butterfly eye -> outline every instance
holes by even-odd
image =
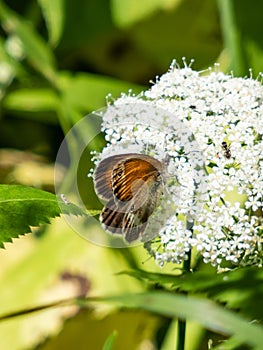
[[[158,171],[156,174],[156,178],[157,182],[161,180],[162,176],[162,174]]]
[[[117,172],[117,176],[120,177],[122,177],[123,173],[123,171],[121,170]]]

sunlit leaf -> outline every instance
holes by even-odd
[[[157,273],[153,273],[141,270],[123,271],[118,274],[126,274],[149,283],[153,283],[165,286],[168,284],[174,289],[195,293],[204,293],[210,297],[227,304],[230,307],[240,310],[245,314],[251,317],[255,317],[259,319],[263,319],[263,301],[261,297],[263,293],[263,271],[261,268],[253,267],[246,267],[218,274],[214,270],[210,271],[197,271],[191,273],[176,275]]]
[[[34,112],[38,112],[55,111],[57,107],[58,102],[58,98],[56,94],[50,89],[35,89],[21,89],[10,92],[3,102],[4,107],[9,110],[19,111]]]
[[[80,73],[73,75],[63,73],[60,77],[60,87],[63,92],[63,98],[66,104],[78,110],[91,111],[101,108],[106,105],[106,96],[109,94],[117,98],[122,92],[127,93],[131,90],[135,93],[139,93],[142,89],[140,86],[133,84],[109,77],[87,73]]]
[[[159,10],[165,10],[170,9],[174,7],[183,0],[146,0],[142,1],[124,0],[111,0],[111,7],[113,19],[117,26],[122,27],[126,27],[131,25],[136,22],[144,19],[148,17],[154,13]]]
[[[103,350],[109,350],[113,349],[114,344],[116,337],[117,339],[118,333],[115,331],[113,331],[113,332],[106,340],[103,346]]]
[[[30,187],[18,185],[0,185],[0,247],[3,247],[3,242],[11,242],[13,238],[16,238],[27,233],[31,232],[31,226],[40,226],[38,225],[49,223],[50,219],[60,215],[62,210],[63,213],[72,213],[76,215],[80,214],[82,212],[76,206],[70,205],[66,205],[62,200],[59,206],[56,196],[54,194]]]
[[[193,320],[204,326],[205,328],[221,334],[233,336],[233,337],[246,344],[253,346],[258,350],[262,349],[263,339],[263,327],[257,324],[252,324],[242,317],[231,311],[226,310],[223,306],[220,306],[210,300],[164,292],[151,292],[153,293],[148,293],[128,295],[118,296],[119,297],[106,298],[107,301],[113,302],[123,307],[144,309],[145,310],[167,316]]]
[[[48,225],[45,235],[36,240],[32,234],[15,240],[14,244],[7,244],[5,250],[1,250],[0,259],[1,272],[0,277],[0,283],[5,287],[0,289],[0,317],[21,310],[26,310],[34,308],[40,310],[31,314],[20,313],[21,316],[3,320],[0,325],[0,349],[32,349],[32,343],[36,344],[41,343],[46,339],[57,349],[75,349],[78,342],[87,345],[91,349],[101,349],[106,339],[115,328],[119,333],[115,343],[118,349],[125,349],[125,341],[131,343],[130,350],[135,349],[133,339],[140,323],[144,322],[154,332],[156,322],[161,317],[140,311],[133,317],[129,311],[119,317],[115,314],[104,321],[105,310],[113,310],[112,304],[103,309],[103,314],[88,310],[83,318],[83,312],[79,312],[76,319],[64,323],[73,312],[79,310],[78,305],[67,307],[58,307],[62,299],[76,297],[83,287],[82,280],[62,280],[61,275],[65,272],[79,274],[90,281],[90,294],[95,295],[142,292],[143,287],[139,282],[126,276],[121,276],[117,278],[114,274],[116,266],[121,269],[128,269],[129,263],[114,249],[106,249],[83,239],[71,229],[67,222],[62,218],[58,218]],[[101,229],[97,223],[86,229],[92,230],[93,234],[100,233]],[[34,307],[52,303],[57,305],[45,310]],[[139,332],[137,339],[145,338],[145,333]],[[24,329],[28,330],[25,335]],[[69,331],[72,336],[68,337]]]
[[[122,274],[131,276],[137,278],[137,279],[152,283],[157,283],[161,285],[166,284],[174,284],[177,276],[175,275],[170,274],[158,273],[149,272],[144,270],[138,270],[140,269],[136,270],[126,271],[122,271],[117,275],[122,275]]]
[[[64,0],[38,0],[39,3],[42,9],[42,12],[44,16],[49,34],[49,40],[51,44],[51,45],[55,46],[59,41],[60,40],[63,29],[64,23]]]
[[[84,344],[86,349],[97,350],[122,350],[147,349],[144,345],[147,339],[149,343],[154,338],[154,334],[158,329],[161,317],[144,311],[128,310],[113,312],[106,316],[96,316],[96,312],[82,310],[78,315],[67,322],[62,330],[57,337],[47,339],[45,343],[40,344],[37,348],[38,350],[65,349],[81,349],[75,344]]]

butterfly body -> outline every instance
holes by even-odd
[[[140,154],[130,153],[128,154],[116,155],[103,159],[94,171],[95,189],[98,197],[107,202],[101,213],[100,220],[107,231],[114,234],[122,234],[127,241],[131,242],[141,237],[147,225],[147,221],[157,206],[162,193],[163,181],[162,175],[163,169],[163,164],[159,161],[149,156]]]

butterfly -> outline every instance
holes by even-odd
[[[164,164],[158,160],[150,156],[136,153],[123,154],[115,155],[105,158],[99,163],[94,172],[94,183],[95,191],[99,198],[106,203],[100,215],[100,220],[104,228],[109,232],[113,234],[121,234],[124,238],[129,243],[141,238],[146,228],[148,219],[158,205],[160,199],[163,192],[163,170]]]

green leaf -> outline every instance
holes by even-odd
[[[138,93],[142,91],[143,87],[138,85],[129,83],[109,77],[94,74],[82,73],[75,74],[74,76],[67,73],[61,74],[59,83],[61,91],[63,92],[63,97],[64,103],[74,109],[81,111],[86,111],[86,112],[98,109],[105,105],[106,101],[106,96],[110,94],[117,98],[122,92],[128,93],[131,89],[134,93]]]
[[[12,11],[0,1],[0,17],[3,27],[7,33],[17,35],[21,41],[23,45],[26,56],[29,61],[32,65],[36,69],[48,79],[48,80],[55,81],[55,70],[54,65],[55,59],[51,49],[28,23],[24,19],[19,17],[16,13]]]
[[[44,111],[42,112],[51,111],[56,111],[57,107],[58,101],[57,95],[50,89],[46,89],[21,89],[10,92],[4,101],[4,107],[10,110],[24,111],[31,112],[35,112]]]
[[[147,282],[153,283],[164,284],[174,284],[176,279],[178,276],[170,274],[156,273],[150,272],[143,270],[138,269],[136,270],[126,271],[122,271],[117,274],[120,275],[129,275],[129,276],[137,278],[139,280],[143,280]]]
[[[195,293],[205,293],[211,298],[227,304],[229,307],[237,309],[251,318],[263,319],[263,302],[262,298],[263,290],[263,269],[256,267],[246,267],[218,274],[214,270],[210,271],[197,271],[192,273],[177,275],[154,273],[148,272],[141,270],[123,271],[118,274],[125,274],[150,283],[157,283],[160,285],[170,284],[174,289]]]
[[[253,74],[257,75],[262,71],[263,49],[263,38],[259,29],[262,23],[262,18],[263,4],[261,1],[253,0],[249,2],[245,0],[234,0],[230,1],[226,0],[218,0],[218,5],[223,35],[227,54],[228,54],[230,63],[228,69],[233,70],[235,75],[243,76],[249,74],[249,69],[253,67]]]
[[[18,185],[0,185],[0,247],[3,247],[3,242],[12,242],[12,239],[25,234],[31,232],[30,226],[38,226],[42,224],[50,223],[49,219],[58,216],[62,213],[64,214],[83,215],[83,211],[75,205],[70,203],[65,203],[61,198],[59,202],[54,194],[30,187]]]
[[[129,263],[122,255],[116,253],[116,249],[107,249],[90,243],[79,236],[62,217],[53,220],[51,225],[47,225],[45,235],[35,240],[32,234],[15,240],[14,244],[8,244],[8,248],[0,253],[0,264],[1,268],[0,283],[5,288],[0,288],[0,317],[20,310],[31,309],[41,304],[51,303],[83,293],[83,277],[87,278],[89,291],[95,295],[139,292],[144,289],[142,284],[125,276],[117,278],[114,274],[116,266],[120,269],[128,269]],[[53,342],[53,349],[76,349],[76,329],[78,329],[78,344],[89,344],[88,349],[101,349],[107,337],[116,329],[119,333],[113,348],[120,349],[125,349],[125,341],[131,343],[130,350],[135,349],[146,334],[138,334],[138,324],[144,323],[151,328],[159,317],[140,311],[140,317],[133,317],[109,318],[106,326],[100,314],[87,312],[87,319],[80,318],[77,325],[73,320],[72,329],[67,321],[63,330],[63,324],[70,315],[67,308],[57,305],[44,312],[39,311],[26,317],[26,312],[20,313],[21,317],[14,317],[10,320],[2,321],[0,328],[0,350],[30,349],[44,339]],[[66,280],[59,278],[66,271],[81,277],[76,284],[76,279]],[[93,235],[101,234],[101,226],[93,220],[94,224],[86,228],[92,231]],[[58,332],[60,338],[65,340],[63,345],[59,346],[57,340]],[[95,332],[86,330],[94,329],[93,319],[97,318]],[[72,335],[69,343],[68,330]],[[39,332],[34,332],[37,323]],[[133,251],[143,250],[136,247]],[[74,312],[80,309],[70,308]],[[22,329],[27,329],[26,335]],[[76,312],[78,316],[83,313]],[[139,338],[139,342],[134,343]]]
[[[55,115],[47,112],[51,112],[55,113],[58,107],[59,101],[58,97],[52,89],[45,88],[37,89],[32,89],[21,89],[12,91],[7,95],[3,101],[3,105],[6,110],[18,112],[34,113],[34,119],[42,120],[44,123],[48,122],[53,124],[57,123],[57,119]],[[19,113],[18,116],[24,116],[24,113]],[[40,114],[39,112],[44,112]]]
[[[30,226],[39,226],[40,224],[49,223],[49,219],[60,215],[61,211],[55,195],[44,191],[29,187],[18,185],[0,185],[0,247],[3,247],[3,242],[11,242],[13,238],[16,238],[21,235],[31,232]]]
[[[113,19],[116,25],[120,27],[126,27],[146,18],[155,13],[156,11],[169,9],[174,7],[182,1],[180,0],[147,0],[134,2],[133,0],[111,0],[111,10]]]
[[[118,333],[115,331],[113,331],[111,335],[107,338],[105,342],[102,350],[109,350],[113,349],[114,344],[116,337],[117,339]]]
[[[183,319],[187,319],[195,321],[204,326],[205,328],[221,334],[232,336],[243,343],[253,346],[254,348],[258,350],[262,349],[263,339],[263,327],[259,325],[250,323],[247,320],[233,312],[228,310],[212,301],[194,297],[163,292],[152,292],[150,293],[144,293],[140,294],[126,295],[115,297],[103,298],[107,301],[116,303],[122,307],[135,308],[142,309],[170,317],[178,317]]]
[[[223,0],[218,0],[219,8],[221,17],[222,29],[224,37],[226,47],[231,60],[230,67],[235,69],[235,74],[242,75],[244,74],[246,64],[244,60],[245,59],[243,50],[242,49],[242,43],[241,32],[240,32],[236,22],[236,13],[234,7],[233,1]]]
[[[186,291],[207,293],[212,298],[221,302],[226,303],[229,307],[237,309],[252,318],[263,319],[263,302],[262,298],[263,290],[263,269],[256,267],[246,267],[218,274],[203,272],[197,272],[190,274],[184,275],[179,278],[175,278],[174,282],[174,286]]]
[[[56,46],[58,43],[61,37],[63,31],[64,21],[64,1],[62,0],[38,0],[39,4],[42,9],[42,12],[45,19],[49,35],[49,40],[52,46]]]
[[[179,5],[173,9],[166,10],[166,12],[162,11],[142,22],[136,23],[129,31],[134,49],[139,51],[143,58],[146,57],[153,63],[166,67],[174,57],[181,66],[181,58],[186,56],[188,64],[193,57],[196,62],[195,69],[199,66],[200,68],[212,64],[216,60],[222,49],[220,38],[214,35],[218,32],[218,11],[216,2],[209,0],[197,0],[195,1],[181,1]],[[209,21],[204,19],[209,18]]]

